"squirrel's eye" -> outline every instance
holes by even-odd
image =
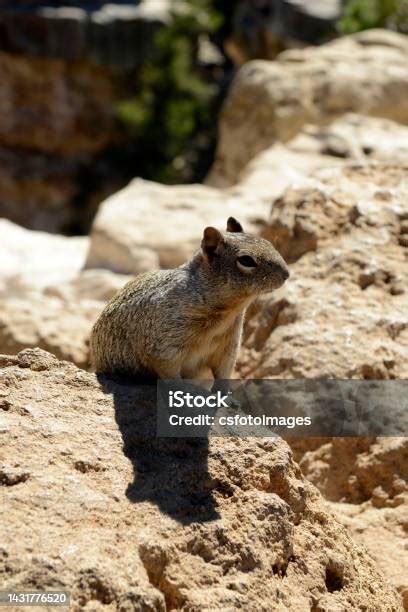
[[[257,266],[257,263],[252,257],[245,255],[237,258],[237,260],[241,266],[245,267],[246,268],[253,268]]]

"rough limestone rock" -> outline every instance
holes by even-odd
[[[25,229],[5,219],[0,219],[0,297],[11,297],[39,290],[50,284],[67,282],[77,276],[84,264],[89,242],[88,237],[68,237],[53,235],[43,232],[36,232]]]
[[[233,184],[242,170],[255,155],[278,141],[285,142],[291,139],[308,123],[327,125],[343,114],[352,112],[394,120],[403,123],[408,123],[408,42],[405,36],[391,32],[375,30],[342,38],[320,47],[286,51],[280,54],[274,63],[262,60],[249,62],[240,69],[228,95],[220,120],[218,148],[216,158],[209,180],[211,184]]]
[[[188,185],[168,186],[139,179],[135,179],[125,188],[101,204],[92,227],[90,247],[86,263],[86,268],[105,268],[125,274],[134,274],[154,269],[175,267],[186,261],[199,248],[204,227],[211,224],[224,229],[228,217],[233,214],[240,220],[248,231],[256,231],[258,221],[266,213],[267,207],[253,194],[246,195],[223,193],[216,189],[202,185]]]
[[[287,190],[282,198],[274,203],[269,223],[264,230],[264,236],[271,239],[291,265],[291,280],[285,287],[263,298],[249,312],[244,346],[238,366],[241,376],[256,378],[282,377],[377,378],[406,378],[408,374],[408,295],[405,280],[408,274],[408,199],[407,166],[379,162],[366,165],[353,164],[317,172],[302,184]]]
[[[318,448],[303,453],[295,449],[295,455],[305,475],[315,484],[328,500],[335,502],[342,502],[356,504],[362,504],[369,501],[374,508],[395,508],[407,501],[408,485],[406,480],[408,456],[408,440],[404,438],[362,438],[349,439],[341,438],[323,439]],[[296,443],[292,443],[292,447],[296,448]]]
[[[356,545],[328,511],[316,489],[303,478],[285,442],[277,439],[159,439],[155,437],[154,389],[127,386],[93,376],[40,350],[27,349],[15,357],[2,356],[0,430],[3,436],[0,482],[3,495],[0,546],[2,589],[68,589],[72,595],[72,610],[88,609],[97,610],[233,610],[237,609],[276,610],[402,610],[397,592],[387,584],[364,549]]]
[[[239,175],[237,184],[230,188],[229,192],[252,192],[269,203],[273,199],[282,195],[285,189],[301,180],[315,170],[325,167],[339,166],[354,160],[364,163],[373,160],[408,162],[408,128],[390,120],[374,118],[350,113],[343,116],[326,126],[308,124],[291,140],[285,144],[276,143],[254,157]],[[223,187],[222,181],[216,186]]]
[[[32,286],[25,287],[25,292],[20,285],[15,296],[11,292],[0,300],[0,353],[14,354],[26,347],[40,347],[53,353],[62,359],[71,361],[81,368],[89,368],[89,339],[91,328],[106,303],[131,277],[115,274],[107,270],[88,270],[81,272],[78,276],[67,282],[57,282],[35,292]]]
[[[27,347],[40,347],[51,352],[59,357],[76,363],[79,367],[88,368],[89,354],[88,341],[92,326],[103,307],[104,303],[81,299],[82,301],[66,302],[58,298],[41,295],[33,296],[29,298],[12,298],[0,300],[0,352],[12,355]]]
[[[408,520],[408,503],[406,502],[394,508],[381,508],[373,507],[371,503],[357,505],[344,503],[333,503],[329,505],[338,519],[351,533],[354,540],[366,548],[382,574],[395,586],[401,596],[404,610],[408,610],[408,557],[406,549],[406,527]]]
[[[322,440],[317,448],[305,451],[292,441],[291,446],[296,449],[295,455],[300,461],[300,465],[305,476],[318,487],[327,499],[331,500],[331,507],[340,521],[349,529],[355,539],[366,547],[380,569],[396,587],[401,595],[405,609],[408,609],[408,556],[405,549],[405,532],[408,519],[408,489],[407,476],[408,454],[408,440],[404,438],[358,438],[352,439],[334,438],[327,440]]]
[[[239,365],[239,374],[253,378],[270,377],[288,378],[308,377],[391,379],[408,377],[408,297],[405,280],[408,276],[408,227],[407,168],[404,164],[377,162],[369,164],[349,164],[316,172],[308,179],[302,179],[273,204],[271,215],[264,232],[291,263],[291,277],[285,288],[263,298],[250,310]],[[290,442],[303,472],[331,502],[332,510],[359,542],[365,545],[381,570],[398,589],[408,610],[408,589],[404,542],[408,507],[406,478],[408,457],[406,440],[392,438],[382,440],[368,439],[298,440]]]

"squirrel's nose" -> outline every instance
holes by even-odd
[[[286,267],[285,266],[282,270],[282,273],[284,281],[285,281],[289,278],[290,274],[289,269]]]

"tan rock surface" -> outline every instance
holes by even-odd
[[[105,269],[90,269],[83,270],[74,278],[66,282],[51,284],[44,288],[44,295],[49,296],[57,297],[66,302],[78,303],[83,300],[88,300],[105,303],[128,282],[134,278],[130,275],[123,275],[115,273]]]
[[[41,290],[37,287],[19,286],[15,296],[11,292],[0,300],[0,352],[7,354],[15,354],[24,348],[37,346],[51,352],[60,358],[71,361],[81,368],[89,368],[89,336],[93,324],[106,303],[131,277],[113,273],[107,270],[85,270],[69,281],[57,283],[54,278],[54,283]]]
[[[270,204],[274,198],[280,197],[288,186],[294,186],[314,171],[322,168],[339,166],[354,160],[364,163],[374,160],[389,161],[393,163],[397,161],[408,162],[408,128],[392,121],[354,114],[346,114],[327,126],[308,124],[292,139],[285,144],[276,143],[254,157],[238,176],[238,183],[229,189],[228,193],[255,193],[257,197],[263,199]],[[223,187],[222,180],[219,187]]]
[[[2,436],[0,485],[3,489],[1,549],[2,588],[15,589],[65,588],[72,592],[73,609],[112,610],[216,609],[297,610],[315,609],[328,612],[336,609],[401,610],[399,598],[378,571],[370,558],[326,510],[323,500],[300,473],[286,444],[281,440],[214,438],[209,440],[157,439],[155,433],[154,389],[144,390],[100,379],[41,351],[28,349],[13,357],[1,357],[1,426]]]
[[[285,288],[265,298],[254,306],[247,323],[245,345],[241,355],[240,374],[252,377],[319,377],[387,379],[408,377],[408,297],[406,283],[408,276],[407,226],[408,210],[406,165],[378,163],[366,165],[354,164],[314,173],[308,180],[301,181],[274,203],[269,223],[264,232],[291,262],[291,277]],[[365,545],[380,569],[398,589],[408,610],[407,553],[405,546],[407,519],[407,439],[360,439],[292,440],[291,444],[303,472],[331,502],[332,509],[358,542]]]
[[[407,481],[408,451],[408,438],[357,438],[353,439],[335,438],[326,441],[317,448],[304,452],[302,445],[292,441],[291,445],[300,463],[302,471],[309,480],[315,484],[327,499],[331,500],[330,506],[337,517],[351,532],[355,540],[365,546],[382,572],[391,580],[401,594],[405,608],[408,609],[408,554],[406,546],[406,532],[408,524],[408,485]]]
[[[291,264],[291,279],[284,288],[262,299],[249,313],[244,346],[238,366],[241,375],[255,378],[270,377],[403,378],[408,376],[408,296],[405,280],[408,274],[407,245],[407,169],[403,166],[374,163],[366,166],[354,165],[318,172],[301,186],[287,190],[282,198],[274,203],[270,221],[264,231]]]
[[[265,214],[269,207],[257,198],[255,194],[248,193],[244,196],[226,193],[203,185],[186,185],[168,186],[137,179],[102,204],[95,219],[90,236],[91,242],[86,264],[87,268],[105,268],[125,274],[134,274],[153,269],[175,267],[186,261],[200,247],[204,226],[213,225],[221,228],[225,227],[228,216],[235,215],[246,227],[248,231],[253,231],[257,226],[257,221]]]
[[[286,142],[294,137],[307,123],[326,126],[342,115],[351,112],[394,120],[401,123],[408,123],[408,44],[405,36],[391,32],[372,31],[341,38],[320,47],[286,51],[280,54],[276,61],[252,61],[244,65],[237,74],[224,106],[220,121],[218,150],[213,168],[209,178],[210,184],[230,185],[236,182],[242,170],[255,155],[279,141]]]
[[[27,298],[12,298],[0,300],[0,352],[12,355],[26,347],[40,347],[51,352],[60,358],[75,362],[79,367],[88,368],[89,355],[88,340],[92,326],[103,307],[104,303],[83,299],[79,302],[67,302],[55,297],[38,295]]]
[[[381,572],[397,589],[401,596],[404,610],[408,610],[408,557],[406,541],[406,535],[408,520],[408,503],[406,502],[395,508],[373,508],[370,503],[359,505],[340,503],[329,504],[337,518],[348,530],[356,542],[365,547]]]

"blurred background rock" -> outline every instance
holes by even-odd
[[[236,67],[253,58],[273,59],[282,49],[324,42],[338,34],[376,26],[386,26],[402,30],[406,29],[406,0],[351,0],[345,8],[340,0],[248,0],[237,2],[222,0],[143,0],[131,2],[73,1],[61,2],[28,0],[10,2],[2,0],[0,9],[0,215],[29,228],[69,234],[86,234],[100,202],[135,176],[167,183],[202,182],[212,163],[215,149],[217,116]]]

